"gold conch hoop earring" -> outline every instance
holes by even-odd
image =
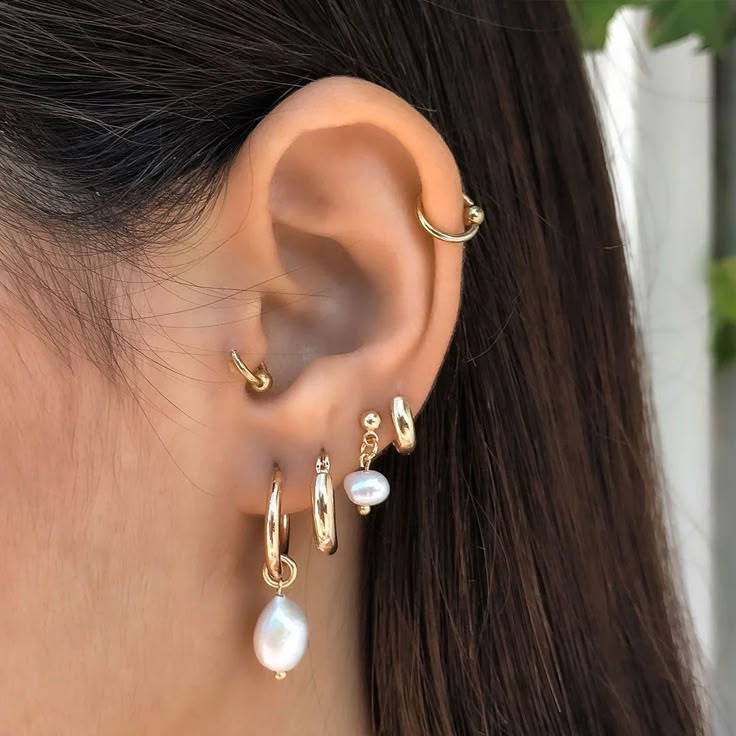
[[[239,373],[245,377],[248,386],[253,392],[260,393],[266,392],[271,389],[273,382],[272,377],[264,363],[259,364],[255,373],[249,369],[247,365],[241,359],[237,351],[233,349],[230,353],[232,363]]]
[[[296,579],[298,571],[296,563],[288,554],[289,525],[288,516],[281,513],[281,499],[283,477],[278,466],[274,465],[272,483],[267,504],[264,541],[265,561],[263,568],[263,578],[267,585],[276,590],[276,595],[267,605],[258,618],[253,637],[255,654],[262,665],[273,672],[277,680],[282,680],[301,660],[306,650],[308,641],[308,628],[306,618],[301,608],[283,594],[283,590],[292,585]]]
[[[316,462],[316,473],[312,489],[312,503],[314,536],[316,547],[320,551],[332,556],[337,550],[338,544],[336,526],[335,499],[334,489],[330,473],[330,459],[323,448]]]
[[[444,241],[454,243],[462,243],[470,240],[478,233],[480,226],[485,220],[485,215],[483,209],[474,203],[467,195],[463,193],[463,197],[464,207],[463,211],[466,228],[464,232],[457,234],[451,234],[445,233],[435,227],[429,222],[424,214],[421,195],[418,198],[416,212],[418,218],[421,224],[426,231],[435,238]]]

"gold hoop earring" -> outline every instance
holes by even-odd
[[[414,421],[412,411],[407,401],[402,396],[397,396],[393,398],[391,410],[391,416],[396,436],[393,443],[396,449],[400,454],[407,455],[412,453],[416,446],[416,441]]]
[[[364,432],[360,451],[359,462],[361,470],[353,472],[347,475],[343,483],[344,488],[351,501],[358,506],[359,513],[364,516],[369,514],[372,506],[382,503],[387,499],[390,493],[390,485],[386,477],[381,473],[370,468],[371,463],[378,453],[378,445],[379,439],[377,431],[381,423],[381,417],[377,412],[371,411],[361,417],[360,424]]]
[[[313,483],[312,496],[313,523],[315,544],[318,550],[329,555],[334,554],[337,550],[338,544],[336,528],[336,522],[334,490],[330,472],[330,460],[323,448],[316,462],[316,475]]]
[[[232,363],[239,373],[244,376],[247,382],[247,386],[253,391],[257,393],[261,393],[269,391],[273,384],[273,379],[266,366],[265,363],[260,363],[257,368],[255,373],[249,369],[247,365],[242,360],[234,348],[230,353]]]
[[[306,617],[301,608],[283,594],[283,590],[292,585],[296,579],[298,571],[296,563],[288,554],[289,520],[281,511],[282,475],[278,465],[274,465],[272,484],[268,499],[265,521],[265,563],[263,567],[263,578],[266,584],[277,591],[273,600],[264,608],[257,621],[253,637],[255,654],[261,664],[274,673],[277,680],[282,680],[301,660],[306,650],[308,641],[308,629]]]
[[[417,216],[423,228],[431,235],[437,239],[453,243],[462,243],[470,240],[476,235],[485,219],[485,215],[483,209],[472,201],[467,195],[463,193],[463,201],[464,205],[463,212],[466,229],[464,232],[457,234],[451,234],[445,233],[432,225],[427,219],[423,211],[421,195],[418,196],[416,211]]]

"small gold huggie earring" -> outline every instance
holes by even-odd
[[[257,393],[261,393],[269,391],[273,384],[273,379],[266,366],[265,363],[260,363],[257,368],[255,373],[249,369],[247,365],[242,360],[234,348],[230,353],[232,363],[239,373],[244,376],[247,382],[247,386],[253,391]]]
[[[276,596],[264,609],[258,618],[253,637],[255,654],[262,665],[273,672],[277,680],[282,680],[301,660],[306,650],[308,641],[308,629],[305,615],[298,605],[284,596],[283,591],[294,583],[298,572],[296,562],[288,555],[289,519],[281,510],[282,475],[278,465],[274,465],[271,490],[268,499],[265,521],[265,563],[263,567],[263,578],[267,585],[276,590]]]
[[[359,458],[361,470],[353,472],[347,475],[343,483],[344,488],[351,501],[358,506],[359,513],[364,516],[369,514],[372,506],[379,504],[386,500],[390,493],[390,485],[388,479],[381,473],[370,468],[371,463],[378,453],[378,445],[379,439],[377,431],[381,423],[381,417],[376,411],[370,411],[362,416],[360,422],[361,427],[364,431]]]
[[[337,551],[338,545],[336,526],[335,501],[334,490],[330,472],[330,460],[323,448],[316,462],[316,475],[313,482],[312,493],[313,526],[315,543],[318,550],[327,554],[332,555]]]
[[[457,243],[462,243],[470,240],[476,235],[485,219],[485,215],[483,209],[474,203],[467,195],[463,193],[463,201],[464,205],[463,212],[466,229],[464,232],[457,234],[448,234],[434,227],[426,218],[423,211],[422,199],[420,194],[417,200],[416,214],[423,228],[435,238],[448,242]]]
[[[407,401],[402,396],[395,396],[392,402],[391,416],[396,436],[393,443],[396,449],[400,454],[407,455],[413,452],[416,446],[416,441],[414,421],[412,411]]]

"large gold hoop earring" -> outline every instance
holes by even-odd
[[[435,238],[444,241],[454,243],[462,243],[470,240],[476,235],[485,219],[485,215],[483,209],[474,203],[472,199],[463,193],[463,200],[464,206],[463,211],[466,230],[461,233],[455,234],[446,233],[433,226],[427,219],[423,211],[421,195],[418,197],[416,211],[417,216],[423,228]]]
[[[275,464],[273,472],[272,483],[267,503],[265,522],[264,547],[265,556],[264,573],[264,579],[271,587],[278,588],[288,587],[294,580],[283,581],[283,564],[288,556],[290,531],[290,523],[289,516],[282,513],[282,505],[281,500],[283,484],[283,477],[279,467]]]
[[[281,496],[283,484],[283,477],[278,466],[274,465],[272,482],[266,508],[264,541],[265,561],[263,568],[263,578],[267,585],[277,591],[272,601],[268,603],[258,618],[253,637],[255,654],[262,665],[273,672],[278,680],[285,678],[287,673],[300,662],[306,650],[308,641],[308,630],[306,618],[301,608],[283,594],[283,590],[292,585],[296,579],[298,571],[296,563],[288,554],[289,523],[287,515],[282,514]]]

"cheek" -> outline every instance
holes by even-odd
[[[117,410],[100,386],[83,398],[46,400],[43,421],[38,422],[38,401],[13,407],[12,421],[1,422],[0,440],[10,459],[0,479],[0,675],[4,701],[14,703],[20,713],[44,713],[52,721],[83,724],[93,701],[95,718],[103,714],[126,725],[125,733],[155,729],[152,718],[169,723],[185,703],[192,709],[215,700],[241,663],[248,633],[242,623],[249,614],[239,578],[258,579],[257,563],[245,572],[243,559],[250,557],[239,541],[255,536],[245,532],[231,505],[191,487],[157,441],[144,417]],[[115,725],[103,732],[116,735]],[[5,732],[0,712],[0,734]]]

